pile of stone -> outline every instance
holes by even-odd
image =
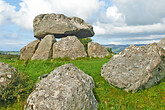
[[[43,14],[36,16],[33,22],[34,36],[39,40],[36,40],[30,43],[26,46],[21,49],[21,52],[20,59],[42,60],[43,60],[62,57],[60,58],[69,57],[72,59],[75,59],[79,57],[87,57],[87,54],[83,45],[79,40],[78,38],[83,38],[92,37],[94,34],[93,27],[85,22],[81,18],[75,17],[68,17],[62,14],[57,14],[51,13],[53,14]],[[90,48],[87,50],[93,49],[88,54],[94,57],[104,57],[109,54],[104,54],[106,49],[102,49],[105,51],[101,54],[98,50],[95,56],[93,53],[91,53],[95,51],[95,47],[91,47],[96,45],[91,44],[90,43]],[[62,38],[62,40],[57,42],[55,38]],[[100,45],[98,43],[97,47],[100,46],[100,49],[104,48]]]

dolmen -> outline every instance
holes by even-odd
[[[68,57],[72,59],[75,59],[81,57],[86,57],[88,56],[84,46],[79,40],[79,39],[83,38],[92,37],[94,34],[93,27],[87,23],[82,19],[77,17],[68,17],[62,14],[56,14],[53,13],[49,14],[41,14],[35,17],[33,21],[33,25],[34,37],[38,39],[30,43],[26,46],[21,49],[20,52],[20,59],[24,59],[25,60],[29,59],[34,60],[44,60],[57,58],[61,58]],[[107,51],[106,53],[101,53],[106,55],[99,55],[100,52],[94,50],[94,46],[92,49],[91,45],[89,50],[93,50],[91,55],[89,56],[98,57],[103,57],[107,55]],[[61,38],[61,40],[57,42],[55,38]],[[100,49],[104,48],[102,46]],[[92,54],[94,53],[93,52],[98,52],[96,53]],[[107,49],[102,49],[105,50]]]

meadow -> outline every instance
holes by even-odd
[[[116,88],[110,85],[109,84],[102,76],[101,78],[101,71],[102,65],[109,61],[111,57],[102,58],[104,59],[96,58],[81,58],[74,60],[70,60],[69,58],[49,60],[43,61],[20,60],[19,61],[19,56],[11,55],[0,55],[0,62],[4,62],[11,65],[16,68],[17,68],[19,72],[22,79],[19,83],[21,84],[17,84],[18,88],[12,90],[14,90],[13,94],[9,94],[5,95],[7,96],[5,102],[1,100],[0,101],[0,110],[23,110],[26,99],[33,89],[35,85],[35,84],[39,79],[38,77],[42,75],[47,74],[54,70],[55,68],[60,66],[64,64],[71,63],[87,74],[93,77],[95,83],[95,87],[93,91],[96,98],[99,104],[98,105],[98,110],[152,110],[165,110],[165,79],[157,85],[148,89],[137,91],[139,92],[133,93],[128,93],[118,88]],[[7,98],[12,97],[12,95],[14,95],[14,97],[10,99]],[[9,92],[9,88],[6,92],[7,93]]]

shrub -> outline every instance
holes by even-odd
[[[112,48],[106,48],[109,53],[113,53],[112,50]]]
[[[91,38],[81,38],[83,39],[79,39],[82,44],[84,45],[86,52],[87,52],[88,47],[88,43],[93,41],[92,40]]]
[[[61,57],[50,60],[52,61],[71,61],[72,59],[71,58],[67,56],[68,57],[61,58]]]
[[[0,103],[11,104],[15,102],[16,99],[19,103],[19,100],[23,99],[29,94],[32,89],[32,85],[30,79],[29,81],[28,77],[23,74],[17,73],[15,73],[10,81],[11,82],[8,82],[6,86],[0,86]]]

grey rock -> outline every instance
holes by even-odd
[[[128,92],[129,91],[135,92],[139,90],[140,89],[150,88],[152,86],[160,82],[165,76],[165,50],[164,50],[156,44],[148,44],[150,45],[142,46],[133,46],[129,47],[122,51],[118,54],[113,56],[108,63],[104,64],[101,71],[101,76],[103,76],[109,83],[110,84],[119,88],[123,89]]]
[[[109,53],[105,47],[95,42],[89,42],[88,45],[88,56],[91,57],[95,57],[104,58],[104,57],[109,55]]]
[[[56,38],[60,38],[68,36],[72,36],[74,35],[78,37],[78,38],[82,38],[91,37],[94,35],[93,27],[90,25],[86,23],[82,19],[77,17],[73,17],[71,18],[66,16],[62,14],[57,14],[51,13],[53,14],[41,14],[35,17],[34,21],[33,22],[33,26],[34,36],[39,39],[40,39],[44,38],[47,34],[51,34],[55,35]]]
[[[52,54],[53,50],[52,48],[55,41],[56,41],[54,35],[48,35],[46,36],[45,37],[45,38],[41,40],[41,41],[38,46],[38,47],[33,56],[31,59],[34,60],[44,60],[51,59],[52,58]]]
[[[36,40],[30,43],[26,46],[21,49],[20,52],[20,59],[31,59],[31,58],[35,52],[37,48],[39,43],[40,43],[40,40]]]
[[[18,73],[17,69],[16,69],[10,65],[2,62],[0,62],[0,89],[1,91],[1,87],[6,87],[7,86],[7,82],[8,84],[12,79],[12,78],[16,72],[17,73]]]
[[[165,51],[165,38],[164,38],[157,43],[158,45],[158,46],[162,47]]]
[[[36,88],[35,89],[29,96],[26,103],[25,108],[27,110],[97,110],[97,102],[93,94],[94,82],[92,77],[86,74],[82,71],[80,70],[72,64],[66,64],[64,65],[59,67],[52,71],[47,77],[42,79],[39,83],[36,84]]]
[[[53,58],[57,58],[62,57],[60,58],[68,57],[72,59],[75,59],[79,57],[85,57],[87,56],[84,46],[78,39],[76,36],[68,36],[66,37],[61,39],[61,41],[59,41],[55,43],[54,42],[53,49]]]

